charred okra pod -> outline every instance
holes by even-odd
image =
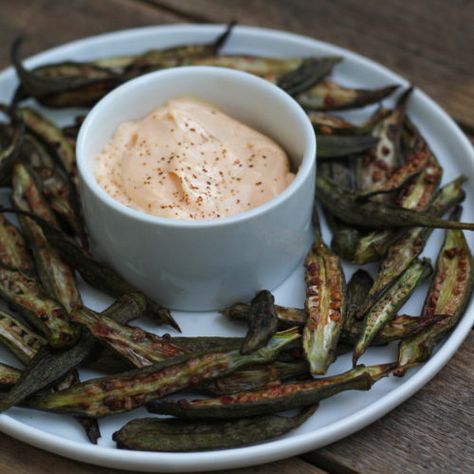
[[[65,347],[74,343],[78,336],[77,329],[69,321],[68,315],[62,306],[54,300],[50,299],[45,295],[35,279],[30,278],[18,271],[0,267],[0,296],[23,316],[35,327],[43,333],[51,346],[57,348]]]
[[[31,276],[34,274],[33,264],[29,255],[26,244],[21,234],[18,229],[6,220],[4,216],[0,216],[0,261],[1,265],[7,268],[20,271],[26,275]]]
[[[357,194],[345,189],[339,187],[330,181],[318,176],[317,178],[316,193],[317,199],[333,214],[344,222],[362,227],[382,228],[413,227],[444,228],[474,230],[474,224],[442,219],[426,212],[418,212],[383,203],[370,200],[366,201],[361,201],[357,199]]]
[[[427,258],[422,260],[415,260],[383,296],[374,304],[365,317],[359,339],[356,344],[353,356],[353,364],[355,365],[360,357],[366,350],[378,332],[390,321],[394,318],[396,313],[412,294],[418,284],[431,273],[431,264]]]
[[[388,248],[386,257],[381,263],[377,276],[371,289],[363,305],[361,305],[357,315],[359,319],[363,317],[375,302],[393,283],[408,267],[423,250],[432,230],[428,228],[422,228],[416,227],[406,231],[400,235],[398,239]],[[462,189],[462,184],[466,178],[460,177],[444,186],[437,194],[429,207],[429,211],[434,215],[442,215],[451,207],[457,205],[460,201],[464,199],[464,192]]]
[[[276,415],[269,415],[228,421],[214,420],[193,422],[173,419],[147,418],[132,420],[112,435],[119,449],[124,449],[146,451],[163,451],[172,452],[197,451],[238,447],[243,445],[256,443],[280,436],[304,423],[314,413],[316,408],[303,409],[300,414],[289,417]]]
[[[365,301],[373,284],[373,278],[365,271],[359,268],[352,276],[347,286],[347,314],[343,330],[345,332],[349,331],[355,320],[355,316],[359,308]]]
[[[319,135],[318,140],[317,158],[320,159],[345,157],[358,154],[365,152],[373,147],[378,143],[378,139],[369,134],[363,135],[345,135],[340,134],[336,135]]]
[[[57,394],[50,394],[33,397],[29,400],[29,406],[37,409],[95,417],[100,417],[129,411],[150,401],[158,399],[192,385],[199,384],[211,379],[229,374],[251,364],[264,364],[273,361],[280,350],[292,341],[300,337],[296,329],[292,329],[278,333],[269,341],[268,345],[249,355],[240,355],[239,351],[221,352],[212,352],[196,356],[187,355],[165,361],[152,366],[134,370],[120,375],[89,380]]]
[[[376,125],[372,132],[373,136],[378,138],[378,143],[359,163],[357,177],[359,191],[364,191],[371,188],[383,185],[401,163],[400,156],[400,136],[406,109],[407,101],[413,89],[408,89],[402,94],[398,100],[394,110]]]
[[[430,329],[405,340],[400,343],[398,360],[400,367],[397,371],[397,375],[403,375],[406,369],[429,359],[435,346],[456,324],[463,313],[470,299],[474,285],[473,257],[462,231],[448,230],[436,263],[436,270],[424,304],[423,315],[428,316],[436,314],[444,314],[449,316],[434,324]],[[459,218],[460,211],[458,209],[451,218]]]
[[[349,109],[362,107],[379,102],[393,93],[399,86],[389,86],[377,89],[353,89],[342,86],[332,81],[324,81],[297,97],[297,100],[303,108],[310,110],[316,110],[325,111]]]
[[[57,381],[72,369],[76,368],[80,364],[92,355],[97,346],[97,340],[88,334],[83,334],[81,338],[73,347],[60,351],[54,350],[47,346],[41,348],[26,367],[19,381],[9,393],[0,398],[0,412],[20,403],[28,397],[33,394]],[[135,310],[135,304],[129,300],[125,300],[120,303],[123,307],[119,307],[119,302],[115,303],[105,311],[109,317],[114,318],[114,312],[121,316],[129,310],[133,313]]]
[[[277,330],[278,320],[274,306],[274,296],[267,290],[261,290],[254,298],[251,303],[248,316],[249,329],[240,350],[241,354],[249,354],[262,347],[266,344]]]
[[[306,324],[307,317],[303,309],[274,305],[278,321],[279,327],[281,329],[297,326],[301,327]],[[249,313],[250,305],[243,303],[237,303],[229,307],[225,308],[220,312],[225,316],[235,320],[242,321],[248,323],[249,319]]]
[[[21,375],[21,371],[20,370],[2,363],[0,363],[0,391],[8,390],[17,383]]]
[[[25,128],[23,122],[19,122],[15,127],[11,138],[11,142],[4,148],[0,147],[0,185],[7,185],[9,181],[13,164],[20,153],[24,138],[24,130]]]
[[[278,79],[277,85],[288,93],[289,95],[296,96],[306,91],[324,79],[328,75],[330,74],[335,65],[341,61],[342,57],[322,57],[320,58],[310,58],[303,60],[297,68],[285,74]]]
[[[392,363],[365,367],[360,366],[339,375],[321,378],[313,380],[294,383],[285,383],[262,390],[238,393],[215,398],[200,400],[160,400],[147,404],[147,409],[153,413],[168,414],[188,419],[203,418],[239,418],[245,416],[253,416],[278,412],[317,404],[319,401],[346,390],[369,390],[375,382],[393,372],[397,365]]]
[[[179,327],[168,311],[136,289],[113,270],[105,264],[97,262],[85,249],[81,247],[70,237],[63,232],[40,217],[32,213],[13,209],[3,209],[2,212],[11,212],[29,217],[37,223],[41,228],[47,240],[63,260],[69,265],[80,273],[83,279],[96,288],[106,293],[115,298],[119,298],[123,295],[134,295],[142,298],[146,301],[147,309],[147,313],[163,323],[168,324],[179,330]]]
[[[306,257],[305,264],[305,273],[306,291],[305,308],[307,316],[307,321],[303,331],[303,347],[313,375],[317,375],[326,373],[328,366],[335,360],[337,344],[346,319],[346,295],[345,280],[340,260],[323,242],[318,230],[316,234],[315,241]]]
[[[216,379],[203,385],[200,390],[208,394],[218,396],[253,390],[259,390],[264,388],[271,384],[281,383],[281,381],[292,378],[305,376],[309,377],[309,370],[308,365],[305,361],[289,362],[282,362],[278,361],[262,367],[248,368],[237,371],[227,376]]]
[[[148,332],[136,327],[132,327],[121,324],[103,314],[98,314],[86,308],[78,308],[71,313],[71,320],[85,326],[90,332],[95,337],[104,344],[111,348],[128,361],[135,367],[145,367],[157,362],[177,356],[186,352],[180,347],[169,340]]]
[[[58,255],[48,242],[39,226],[29,218],[24,216],[18,216],[22,228],[30,244],[35,261],[38,275],[45,290],[49,296],[56,299],[70,313],[74,308],[82,306],[81,296],[77,288],[73,271]],[[16,207],[20,209],[33,212],[56,226],[56,220],[36,184],[27,167],[18,162],[13,169],[13,189],[12,200]]]
[[[42,347],[46,344],[46,340],[33,332],[33,331],[5,312],[0,310],[0,342],[6,346],[20,361],[26,364],[31,360],[41,347]]]

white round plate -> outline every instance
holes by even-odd
[[[404,378],[389,377],[379,382],[368,392],[349,391],[323,401],[317,413],[301,427],[280,438],[256,445],[234,449],[192,453],[157,453],[117,450],[110,436],[130,419],[145,416],[144,410],[100,420],[102,436],[97,446],[90,444],[74,419],[14,407],[0,416],[0,430],[27,443],[76,460],[115,468],[156,472],[190,472],[218,470],[260,464],[285,458],[327,445],[361,429],[381,417],[411,396],[432,378],[449,360],[464,340],[474,323],[474,311],[471,304],[457,327],[426,364],[408,372]],[[342,55],[346,59],[336,67],[334,77],[347,85],[371,88],[396,83],[406,86],[405,80],[387,69],[357,54],[313,39],[278,31],[239,26],[233,32],[224,52],[272,56]],[[98,36],[74,42],[37,55],[26,62],[28,67],[65,60],[81,60],[143,52],[148,49],[210,41],[223,31],[223,25],[174,25],[135,29]],[[444,168],[444,183],[462,173],[474,178],[474,152],[469,142],[449,116],[425,94],[417,90],[409,101],[408,112],[424,134]],[[243,328],[227,321],[216,313],[175,313],[184,335],[242,335]],[[303,271],[301,267],[285,283],[275,290],[276,303],[302,307],[304,299]],[[396,359],[396,344],[387,347],[370,349],[360,362],[367,364],[389,362]],[[0,101],[9,101],[17,82],[12,68],[0,73]],[[111,300],[82,284],[85,303],[99,311],[109,304]],[[401,312],[419,314],[427,287],[425,282]],[[43,109],[44,113],[60,124],[71,123],[76,111],[54,111]],[[435,230],[424,253],[434,260],[442,240],[442,232]],[[330,368],[331,375],[347,370],[351,367],[349,354],[338,359]],[[474,210],[471,198],[464,203],[463,220],[474,221]],[[1,349],[0,360],[12,364],[17,363],[11,355]],[[370,108],[347,115],[356,120],[368,114]],[[473,180],[466,185],[467,196],[474,196]],[[345,265],[346,277],[350,276],[355,267]],[[99,375],[83,371],[83,378]],[[468,232],[467,238],[472,246],[474,236]],[[156,327],[142,326],[157,331]]]

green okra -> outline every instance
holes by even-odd
[[[376,146],[367,153],[358,163],[357,181],[359,192],[363,192],[369,189],[383,185],[396,169],[401,165],[400,148],[400,136],[406,109],[407,102],[413,89],[408,89],[400,96],[394,109],[391,113],[378,122],[372,131],[372,135],[378,139]],[[377,200],[387,200],[383,196]]]
[[[263,389],[271,384],[281,383],[281,381],[297,377],[299,378],[304,376],[309,377],[309,369],[308,365],[305,361],[287,362],[277,361],[264,366],[242,369],[224,377],[218,378],[204,384],[200,387],[200,391],[211,395],[218,396],[246,391]]]
[[[77,340],[78,334],[77,328],[70,323],[67,313],[61,305],[56,301],[51,299],[46,296],[36,280],[25,275],[19,271],[7,269],[0,266],[0,297],[27,319],[30,324],[38,329],[46,338],[51,346],[56,348],[60,348],[69,346]]]
[[[73,183],[77,186],[77,167],[74,148],[70,144],[65,138],[60,128],[55,125],[37,112],[28,107],[22,107],[15,110],[18,115],[24,122],[28,131],[38,138],[50,148],[55,154],[59,163],[69,176]]]
[[[346,390],[369,390],[375,382],[392,373],[398,364],[391,363],[371,366],[359,366],[349,371],[338,375],[294,383],[283,383],[261,390],[237,393],[214,398],[198,400],[158,400],[146,405],[148,410],[154,413],[175,415],[181,418],[192,419],[202,418],[209,419],[236,418],[274,413],[316,404],[320,401]]]
[[[4,345],[22,362],[26,364],[31,360],[41,347],[43,347],[47,343],[45,339],[35,333],[16,319],[4,311],[0,311],[0,342]]]
[[[253,444],[277,437],[299,426],[315,413],[316,408],[312,407],[290,417],[275,415],[261,416],[228,421],[217,420],[201,421],[195,422],[175,419],[145,418],[130,421],[118,431],[113,434],[113,438],[119,449],[124,449],[144,451],[167,451],[171,452],[196,451],[230,448]]]
[[[347,313],[343,330],[344,332],[348,332],[355,321],[355,317],[359,308],[365,301],[373,284],[373,278],[364,270],[360,269],[354,272],[347,286]]]
[[[296,96],[310,89],[323,80],[326,76],[330,74],[335,65],[341,61],[342,57],[321,57],[319,58],[308,58],[303,60],[297,68],[283,75],[278,78],[277,85],[288,93],[289,95]]]
[[[152,333],[147,332],[137,327],[132,327],[121,324],[103,314],[96,313],[86,308],[82,307],[72,311],[71,316],[71,320],[86,327],[91,334],[103,344],[111,348],[122,357],[128,361],[135,367],[145,367],[157,362],[180,355],[186,351],[167,338],[161,337]]]
[[[318,84],[297,97],[297,100],[304,109],[311,110],[328,111],[349,109],[362,107],[379,102],[393,93],[400,86],[396,85],[373,89],[357,89],[344,87],[332,81],[323,81]]]
[[[19,156],[22,145],[23,144],[25,128],[23,122],[20,121],[19,123],[15,124],[10,143],[4,148],[0,147],[0,185],[7,185],[10,179],[12,166]]]
[[[279,328],[283,329],[295,326],[303,327],[306,323],[307,318],[303,309],[274,305],[278,321]],[[225,308],[220,312],[225,316],[235,320],[246,322],[248,323],[250,305],[243,303],[237,303],[229,307]]]
[[[6,268],[20,271],[26,275],[31,276],[34,274],[33,264],[27,249],[27,247],[23,237],[16,227],[7,221],[4,216],[0,216],[0,265]]]
[[[2,363],[0,363],[0,391],[8,390],[17,383],[21,375],[21,371],[20,370]]]
[[[307,111],[307,114],[318,136],[336,135],[340,134],[345,135],[365,135],[370,133],[374,127],[390,113],[389,109],[379,108],[364,122],[360,124],[353,123],[341,117],[324,112]]]
[[[365,152],[373,147],[378,143],[378,139],[369,134],[361,135],[347,135],[339,134],[337,135],[322,135],[318,136],[317,159],[337,158],[359,154]]]
[[[360,192],[359,197],[364,199],[375,195],[391,193],[395,191],[399,190],[415,177],[421,173],[427,166],[431,155],[429,151],[424,149],[415,152],[408,156],[404,164],[394,170],[392,174],[381,184],[376,184]]]
[[[344,222],[362,227],[383,228],[417,227],[462,229],[469,230],[474,230],[474,224],[441,219],[427,212],[419,212],[371,200],[361,201],[357,199],[357,194],[339,187],[330,181],[318,176],[316,180],[316,197],[329,211]]]
[[[251,303],[248,316],[248,331],[240,349],[240,354],[249,354],[262,347],[268,342],[277,330],[278,321],[274,305],[274,296],[267,290],[261,290],[254,298]]]
[[[89,380],[57,394],[49,394],[30,398],[28,402],[29,406],[36,409],[94,417],[100,417],[125,412],[139,407],[148,402],[162,397],[190,386],[200,384],[211,379],[229,374],[240,368],[253,364],[263,364],[273,361],[281,349],[294,340],[300,337],[297,330],[292,329],[278,333],[269,341],[268,345],[249,355],[240,355],[238,350],[226,352],[210,352],[194,356],[189,354],[164,361],[148,367],[137,369],[118,375]]]
[[[427,167],[402,192],[395,202],[399,207],[420,211],[425,211],[434,212],[429,207],[441,179],[442,170],[434,156],[431,154]],[[363,264],[378,260],[384,257],[390,247],[401,235],[392,229],[386,229],[369,232],[361,237],[355,246],[353,246],[350,254],[346,254],[347,259],[357,264]],[[459,188],[465,178],[460,178],[459,181],[453,181],[454,185],[448,184],[440,192],[457,192],[460,200],[464,192]],[[445,212],[440,212],[439,217]]]
[[[105,264],[97,262],[88,251],[81,247],[69,236],[59,229],[37,215],[25,211],[13,209],[0,209],[0,212],[12,212],[16,214],[27,216],[36,222],[41,228],[46,238],[50,244],[63,260],[70,266],[79,272],[83,279],[94,287],[106,293],[115,298],[119,298],[124,295],[133,295],[144,298],[147,306],[146,313],[165,324],[169,324],[179,331],[179,326],[167,310],[135,288],[117,273]]]
[[[412,294],[418,284],[431,273],[432,269],[429,259],[415,260],[389,289],[370,309],[364,319],[360,336],[355,346],[353,356],[353,362],[354,366],[376,336],[385,325],[395,317],[396,313]]]
[[[437,260],[435,274],[425,300],[422,314],[426,316],[437,314],[443,314],[448,316],[435,324],[429,329],[401,342],[399,348],[399,368],[396,375],[403,375],[406,369],[429,359],[435,346],[456,324],[462,315],[470,299],[474,285],[473,257],[462,231],[456,230],[448,230]],[[453,220],[460,217],[459,207],[452,215]]]
[[[315,241],[305,259],[305,273],[306,291],[305,308],[307,319],[303,332],[303,347],[313,375],[324,374],[335,358],[337,345],[346,317],[346,295],[345,280],[340,260],[324,243],[317,231]]]
[[[18,383],[12,388],[8,394],[0,398],[0,412],[20,403],[28,397],[61,379],[67,373],[92,356],[97,348],[97,340],[88,334],[83,334],[74,346],[60,351],[52,349],[51,347],[45,346],[40,349],[26,367]],[[121,316],[129,310],[133,313],[135,310],[135,302],[128,300],[122,300],[120,308],[118,302],[109,307],[104,313],[113,319],[115,313]]]
[[[127,80],[145,72],[162,67],[179,66],[186,57],[216,54],[224,44],[234,25],[230,24],[224,33],[210,44],[202,45],[193,45],[148,52],[138,56],[106,59],[86,63],[70,62],[44,65],[28,71],[20,61],[19,52],[21,40],[17,40],[12,47],[12,61],[22,85],[15,98],[16,102],[32,96],[42,104],[51,107],[86,107],[94,105],[98,100],[111,90]],[[166,64],[167,60],[172,60],[174,64]]]
[[[31,248],[36,265],[37,273],[46,292],[49,296],[55,299],[70,313],[74,308],[82,306],[81,296],[77,287],[73,271],[59,256],[48,242],[40,226],[27,217],[20,215],[18,219]],[[17,208],[35,213],[55,226],[57,222],[51,210],[44,199],[41,192],[27,167],[21,163],[17,163],[13,171],[13,186],[12,201]]]
[[[393,283],[406,269],[423,250],[427,241],[433,229],[427,228],[414,227],[400,234],[395,242],[387,249],[386,256],[381,263],[379,270],[373,285],[363,305],[361,305],[357,315],[359,319],[363,317],[378,298],[382,296]],[[466,178],[461,176],[444,186],[436,195],[429,207],[428,211],[434,215],[441,216],[450,208],[458,204],[464,199],[465,194],[461,187]]]

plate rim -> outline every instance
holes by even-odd
[[[114,468],[155,472],[196,472],[245,467],[283,459],[319,448],[348,436],[372,423],[408,399],[434,377],[451,358],[469,334],[474,322],[474,308],[469,308],[454,330],[431,359],[423,365],[407,380],[369,405],[346,417],[318,429],[316,433],[306,433],[245,447],[201,452],[167,453],[121,450],[68,440],[18,421],[7,414],[0,414],[0,431],[33,446],[82,462]],[[24,63],[30,67],[48,61],[65,50],[89,46],[98,41],[117,38],[123,41],[134,36],[152,34],[158,30],[176,32],[180,30],[205,32],[216,34],[227,25],[221,24],[179,24],[159,25],[127,29],[91,36],[66,43],[31,56]],[[406,79],[379,63],[360,54],[324,41],[282,30],[238,25],[235,30],[246,34],[281,37],[310,46],[326,48],[378,70],[404,86],[409,83]],[[474,149],[464,133],[445,110],[419,88],[414,93],[442,119],[450,134],[455,136],[466,155],[474,162]],[[0,82],[13,80],[14,70],[11,66],[0,72]]]

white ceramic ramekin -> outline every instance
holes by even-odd
[[[128,82],[109,93],[89,113],[81,128],[77,143],[77,154],[83,210],[94,253],[114,268],[130,282],[167,307],[180,310],[213,310],[254,296],[255,292],[263,288],[272,289],[284,281],[301,261],[311,241],[311,215],[314,197],[316,141],[313,129],[305,113],[293,99],[275,85],[249,74],[228,69],[209,67],[181,67],[148,74]],[[110,197],[98,184],[94,175],[95,158],[122,122],[143,118],[169,99],[188,95],[210,102],[231,116],[273,138],[287,151],[297,172],[297,176],[284,192],[261,206],[234,216],[214,220],[184,221],[157,217],[129,208]]]

